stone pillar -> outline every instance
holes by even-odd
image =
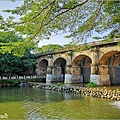
[[[91,74],[94,75],[95,73],[95,64],[91,64]]]
[[[81,74],[80,68],[81,67],[77,66],[72,67],[71,65],[67,65],[66,68],[65,80],[64,83],[78,83],[83,82],[83,78]],[[74,72],[72,72],[73,69]],[[72,73],[73,73],[73,74],[72,75]]]
[[[48,66],[47,69],[46,80],[46,84],[49,83],[51,83],[52,79],[53,80],[52,67],[53,66]]]
[[[99,72],[98,69],[97,70],[98,66],[95,65],[97,64],[91,64],[91,70],[90,81],[91,81],[97,84],[98,85],[100,85],[100,75],[96,74]],[[97,67],[97,68],[96,68],[96,67]]]
[[[65,79],[64,83],[72,83],[72,74],[65,74]]]
[[[55,67],[53,65],[52,70],[52,74],[55,74]]]
[[[53,78],[53,75],[51,74],[46,74],[46,84],[52,83],[51,82]]]
[[[81,75],[81,70],[80,66],[73,66],[72,69],[72,74],[77,75]]]
[[[71,73],[71,67],[73,66],[69,65],[66,65],[66,70],[64,83],[71,83],[72,74]]]
[[[101,65],[99,66],[100,76],[100,85],[110,85],[110,77],[108,72],[109,68],[108,70],[108,65]]]
[[[52,69],[53,67],[52,66],[48,66],[47,69],[47,74],[52,74]]]
[[[72,69],[72,76],[71,83],[83,83],[83,77],[81,73],[81,67],[79,66],[74,66],[70,69]]]

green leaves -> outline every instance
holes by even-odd
[[[28,39],[25,39],[24,41],[23,37],[20,37],[22,36],[16,34],[12,31],[8,32],[2,31],[4,32],[0,32],[0,53],[5,54],[5,53],[9,53],[14,55],[17,56],[22,57],[26,51],[26,50],[31,49],[35,47],[34,43],[32,42]]]
[[[120,24],[120,1],[115,1],[109,0],[103,1],[105,0],[87,0],[81,1],[77,0],[73,1],[57,0],[50,0],[52,1],[43,0],[37,1],[39,0],[25,0],[23,5],[20,7],[16,7],[16,9],[12,10],[6,10],[6,12],[10,12],[14,15],[15,14],[20,15],[20,21],[18,22],[13,22],[14,17],[10,17],[7,21],[4,21],[5,24],[1,27],[4,29],[6,28],[10,30],[12,30],[11,29],[18,33],[22,35],[26,35],[27,37],[27,42],[31,42],[28,45],[29,47],[32,42],[34,44],[36,40],[39,41],[44,39],[49,38],[50,33],[58,33],[59,31],[68,32],[71,34],[65,37],[68,38],[72,37],[75,39],[79,39],[82,37],[85,41],[86,39],[85,38],[90,36],[92,35],[92,31],[101,32],[105,32],[106,30],[117,29],[119,28]]]
[[[7,53],[3,54],[0,54],[0,74],[7,73],[14,74],[14,73],[19,75],[23,75],[27,74],[30,75],[28,74],[33,74],[35,73],[35,69],[36,63],[37,63],[35,57],[36,59],[36,55],[30,53],[30,50],[25,52],[27,53],[21,58],[17,56],[15,56],[11,54]]]
[[[9,73],[18,72],[20,68],[18,67],[21,65],[20,60],[20,58],[7,53],[5,54],[0,54],[0,71],[2,71],[4,73],[5,72]]]
[[[37,48],[33,51],[35,51],[35,53],[47,52],[57,50],[55,49],[63,48],[61,45],[57,44],[47,44],[49,45],[45,45],[40,48]]]

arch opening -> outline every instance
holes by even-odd
[[[118,53],[117,53],[108,58],[107,62],[106,62],[108,66],[108,71],[110,78],[111,85],[112,83],[113,85],[116,84],[120,84],[120,52]]]
[[[91,65],[92,61],[90,57],[85,55],[81,55],[77,56],[74,60],[72,65],[73,67],[73,74],[75,75],[79,75],[80,77],[81,75],[80,80],[81,78],[84,83],[88,83],[90,80],[91,69]]]
[[[104,68],[100,67],[102,68],[100,71],[100,73],[101,77],[105,75],[105,74],[109,76],[109,83],[112,85],[116,84],[120,84],[120,52],[115,50],[114,51],[110,51],[103,55],[100,60],[100,66],[104,66],[102,67]],[[105,81],[105,78],[104,79]]]
[[[45,77],[47,73],[48,61],[45,59],[44,59],[40,61],[38,65],[38,69],[36,71],[39,76],[41,76]]]
[[[53,65],[54,69],[54,74],[56,74],[57,78],[57,80],[62,80],[64,84],[65,78],[66,64],[66,60],[63,58],[58,58],[54,61]]]

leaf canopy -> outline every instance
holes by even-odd
[[[71,34],[65,37],[67,37],[67,38],[71,37],[74,39],[87,40],[85,39],[92,35],[93,31],[99,32],[102,33],[109,30],[118,30],[120,33],[120,1],[118,0],[112,1],[114,0],[65,0],[24,0],[24,4],[20,7],[16,7],[16,9],[12,10],[5,10],[5,12],[11,12],[9,13],[20,15],[20,21],[16,22],[14,22],[14,17],[9,17],[5,22],[1,16],[0,19],[2,23],[0,26],[1,29],[4,29],[13,30],[18,33],[22,35],[26,35],[25,47],[29,46],[31,48],[31,44],[35,44],[39,42],[41,40],[48,38],[51,34],[52,32],[57,33],[60,31],[67,32]]]
[[[39,48],[37,46],[35,50],[34,48],[34,52],[37,53],[47,52],[56,50],[57,49],[63,48],[61,45],[57,44],[47,44],[49,45],[45,45]]]

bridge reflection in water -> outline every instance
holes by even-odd
[[[25,87],[15,87],[11,88],[7,87],[3,87],[5,88],[0,88],[0,114],[3,115],[6,113],[8,115],[8,119],[27,119],[31,120],[38,119],[67,119],[71,120],[76,119],[120,119],[120,106],[119,102],[111,101],[112,100],[101,99],[97,98],[85,97],[78,95],[73,94],[63,93],[52,91],[47,91]]]

